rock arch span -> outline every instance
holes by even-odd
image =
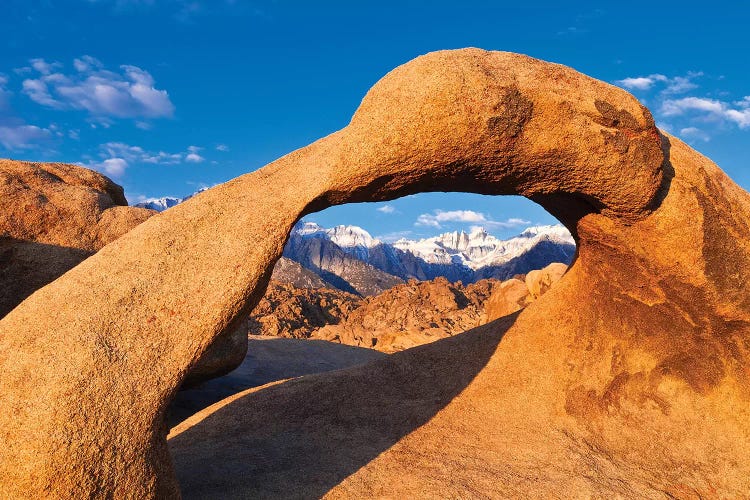
[[[710,442],[717,467],[729,464],[748,443],[747,393],[748,349],[748,196],[707,160],[675,140],[661,135],[647,110],[626,92],[563,67],[514,54],[469,49],[428,54],[393,70],[370,90],[347,127],[253,172],[208,191],[171,210],[148,220],[51,284],[37,291],[0,322],[0,436],[0,491],[7,496],[178,496],[165,441],[164,410],[185,374],[216,337],[258,301],[294,222],[307,213],[345,202],[384,200],[421,191],[463,191],[487,194],[522,194],[540,203],[578,235],[579,258],[560,288],[520,315],[485,370],[501,364],[521,382],[533,383],[541,366],[551,373],[533,388],[549,398],[532,419],[588,445],[609,450],[627,464],[640,463],[626,452],[623,436],[656,436],[652,483],[663,477],[657,466],[687,460],[687,450]],[[511,398],[519,385],[492,394],[497,405],[516,404],[514,434],[522,437],[531,405]],[[685,447],[671,450],[657,437],[675,417],[701,430],[699,436],[673,435]],[[718,487],[708,465],[690,479],[690,489]],[[633,405],[658,411],[648,419],[635,418],[619,437],[611,430],[626,423]],[[730,490],[747,484],[740,466],[719,485]],[[711,423],[691,417],[690,406],[715,418]],[[727,412],[727,401],[739,410]]]

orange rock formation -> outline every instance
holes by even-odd
[[[177,497],[179,475],[185,494],[227,496],[289,494],[344,496],[588,496],[741,496],[750,490],[750,344],[750,197],[706,158],[656,128],[649,112],[627,93],[564,67],[513,54],[468,49],[428,54],[392,71],[370,90],[348,126],[255,172],[207,191],[135,228],[20,304],[0,322],[0,493],[7,497]],[[257,303],[294,222],[302,215],[339,203],[380,200],[431,190],[524,195],[544,206],[574,233],[579,256],[559,284],[520,313],[468,333],[405,351],[360,367],[298,379],[235,395],[180,425],[170,442],[175,468],[169,456],[163,421],[166,406],[187,372],[218,334]]]

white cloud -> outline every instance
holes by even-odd
[[[51,136],[51,132],[47,129],[31,125],[2,125],[0,128],[0,143],[5,149],[10,150],[29,149],[35,147],[39,142],[43,142],[49,140]]]
[[[675,116],[681,116],[690,113],[696,113],[701,115],[705,118],[711,118],[716,120],[733,122],[742,129],[750,127],[750,105],[744,104],[745,100],[735,103],[739,109],[730,107],[729,103],[715,99],[692,97],[688,97],[675,100],[667,100],[663,102],[660,110],[661,114],[668,117]]]
[[[12,93],[5,88],[10,79],[4,74],[0,73],[0,146],[7,150],[12,150],[31,149],[37,146],[41,143],[46,142],[53,136],[53,124],[48,128],[43,128],[33,125],[26,124],[23,120],[12,115],[10,100]]]
[[[731,102],[711,97],[690,96],[675,98],[676,94],[684,94],[699,87],[694,80],[705,75],[701,72],[689,72],[683,76],[669,77],[659,74],[626,78],[614,82],[627,89],[645,91],[656,90],[658,85],[662,87],[653,97],[648,98],[658,122],[658,126],[666,131],[679,130],[682,137],[708,141],[710,136],[708,131],[695,127],[696,123],[734,124],[742,129],[750,128],[750,96],[745,96],[742,100]],[[716,91],[712,95],[724,97],[727,93]],[[643,97],[640,102],[647,102]]]
[[[391,205],[387,204],[385,205],[377,208],[376,210],[383,213],[388,214],[392,214],[396,212],[396,208]]]
[[[134,146],[119,142],[111,142],[99,145],[101,160],[89,161],[85,166],[102,172],[113,177],[121,177],[128,167],[135,164],[168,165],[175,165],[188,162],[193,163],[205,161],[197,152],[204,148],[196,146],[189,146],[185,152],[177,153],[170,153],[162,151],[156,152],[148,151],[138,146]],[[198,161],[195,157],[201,158]]]
[[[128,164],[124,159],[120,158],[111,158],[105,160],[98,164],[98,169],[102,171],[106,174],[113,177],[119,177],[123,175]]]
[[[497,221],[493,220],[484,214],[470,210],[465,210],[443,211],[438,209],[431,214],[420,214],[415,222],[415,226],[422,226],[438,228],[442,228],[442,224],[447,222],[480,224],[486,228],[495,229],[505,229],[515,227],[522,225],[529,224],[529,221],[517,218],[512,218],[505,221]]]
[[[85,55],[80,58],[75,58],[73,63],[76,70],[80,72],[87,72],[93,69],[97,69],[102,68],[102,63],[96,59],[87,55]]]
[[[43,75],[49,75],[54,71],[62,66],[62,64],[58,62],[47,63],[44,59],[38,58],[29,60],[31,67],[32,68]]]
[[[190,153],[186,155],[185,160],[188,162],[195,163],[199,163],[205,161],[205,158],[195,153]]]
[[[661,108],[661,113],[665,116],[671,116],[680,115],[692,110],[703,111],[711,113],[722,113],[724,105],[719,101],[707,98],[687,97],[675,100],[670,99],[663,102]]]
[[[203,149],[203,148],[196,146],[191,146],[187,147],[188,153],[185,157],[185,161],[193,163],[202,163],[206,159],[197,153]]]
[[[664,87],[661,91],[662,94],[678,94],[687,92],[698,87],[692,80],[698,77],[703,76],[703,72],[689,72],[684,76],[668,77],[662,74],[653,74],[646,76],[630,77],[615,81],[616,84],[627,89],[645,91],[649,90],[658,84],[662,84]]]
[[[188,147],[187,152],[177,153],[170,153],[162,151],[156,152],[147,151],[138,146],[133,146],[119,142],[111,142],[100,145],[100,149],[103,156],[123,158],[130,163],[142,163],[166,165],[172,165],[181,163],[185,161],[192,161],[187,158],[200,148],[194,146]]]
[[[426,226],[430,227],[441,228],[441,223],[450,222],[460,222],[469,223],[486,222],[487,220],[484,215],[484,214],[469,210],[465,210],[443,211],[438,209],[432,214],[423,214],[419,215],[415,223],[418,226]]]
[[[728,119],[734,122],[741,128],[745,128],[750,127],[750,109],[746,108],[742,110],[729,109],[725,111],[725,115]]]
[[[229,147],[227,145],[223,144],[218,144],[215,149],[218,151],[225,152],[229,151]]]
[[[645,77],[631,77],[616,81],[617,84],[628,89],[648,90],[658,81],[662,81],[667,78],[663,75],[657,75],[652,75]]]
[[[680,135],[687,139],[697,139],[706,142],[710,141],[710,136],[704,131],[698,128],[694,127],[685,127],[680,130]]]
[[[155,88],[155,82],[150,73],[136,66],[122,65],[119,72],[106,70],[100,61],[90,56],[83,56],[74,60],[75,73],[65,74],[57,71],[59,63],[47,63],[40,59],[30,60],[32,67],[39,75],[35,78],[29,78],[23,81],[23,92],[38,104],[58,110],[86,110],[95,120],[107,123],[110,118],[152,118],[171,117],[175,109],[166,91]]]
[[[683,77],[678,76],[671,79],[667,79],[667,87],[661,92],[664,94],[681,94],[699,87],[698,85],[692,82],[692,79],[703,75],[703,72],[689,72],[687,76]]]

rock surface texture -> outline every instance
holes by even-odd
[[[0,497],[178,497],[180,477],[184,496],[221,497],[325,495],[332,497],[497,496],[608,496],[739,497],[750,491],[750,293],[750,196],[707,159],[656,128],[650,113],[626,92],[564,67],[513,54],[469,49],[428,54],[391,71],[370,90],[348,126],[255,172],[204,192],[135,228],[20,304],[0,322]],[[578,242],[578,257],[558,285],[521,312],[467,333],[398,353],[370,364],[253,389],[228,398],[177,427],[167,447],[164,410],[191,366],[225,328],[247,313],[260,298],[290,230],[299,217],[333,204],[387,199],[428,190],[524,195],[544,206],[571,230]]]
[[[482,324],[481,320],[487,317],[484,313],[484,304],[495,288],[500,288],[501,282],[493,280],[483,280],[464,287],[460,283],[452,284],[445,278],[436,278],[435,280],[422,282],[412,281],[406,284],[398,285],[376,296],[365,298],[356,308],[344,315],[341,320],[324,326],[313,333],[310,337],[354,346],[371,348],[388,353],[395,352],[464,332]]]
[[[272,280],[263,297],[253,310],[249,320],[249,333],[256,335],[278,336],[292,338],[308,338],[316,330],[329,324],[337,323],[359,305],[361,297],[340,290],[328,288],[318,288],[314,289],[297,287],[290,283]]]
[[[36,290],[49,283],[156,213],[152,210],[128,206],[121,186],[99,173],[74,165],[0,160],[0,319]],[[211,347],[192,368],[185,380],[185,385],[190,385],[228,373],[244,360],[247,349],[247,323],[240,322],[216,338]]]
[[[101,174],[73,165],[0,160],[0,317],[4,316],[30,294],[58,277],[104,246],[150,217],[154,212],[140,208],[128,207],[122,188]]]

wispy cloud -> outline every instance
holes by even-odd
[[[119,71],[106,70],[101,62],[90,56],[84,56],[73,60],[74,72],[65,73],[61,71],[62,65],[56,62],[49,63],[42,59],[31,59],[29,68],[21,68],[21,73],[28,72],[37,73],[36,77],[25,79],[22,84],[23,93],[39,105],[58,110],[85,110],[94,121],[107,123],[114,119],[150,119],[172,117],[175,108],[167,92],[156,88],[155,80],[150,73],[136,66],[128,65],[119,66]]]
[[[111,177],[118,178],[124,174],[127,167],[129,166],[126,160],[119,158],[111,158],[98,162],[92,162],[87,165],[88,167],[99,171]]]
[[[706,142],[710,141],[710,136],[704,131],[696,127],[686,127],[679,130],[680,136],[690,139],[697,139]]]
[[[376,236],[376,240],[377,239],[386,243],[392,243],[400,239],[405,238],[412,236],[415,232],[408,230],[403,231],[397,231],[388,233],[381,235]]]
[[[658,86],[662,87],[660,91],[662,95],[672,94],[681,94],[699,87],[693,80],[703,75],[703,72],[688,72],[685,76],[668,77],[662,74],[653,74],[646,76],[630,77],[615,81],[616,84],[630,90],[637,90],[646,91]]]
[[[224,152],[228,152],[230,148],[227,145],[223,144],[219,144],[214,148],[218,151]]]
[[[666,117],[681,116],[694,113],[703,118],[730,122],[735,124],[742,129],[750,127],[750,96],[746,96],[743,100],[733,103],[707,98],[689,97],[673,100],[666,100],[662,103],[660,111],[662,115]]]
[[[203,148],[196,146],[188,146],[188,154],[185,155],[185,161],[192,163],[200,163],[206,160],[205,158],[199,154],[198,154]]]
[[[50,130],[31,125],[0,125],[0,143],[5,149],[10,150],[30,149],[36,147],[39,143],[48,141],[52,136]]]
[[[445,211],[439,210],[434,210],[432,214],[420,214],[415,222],[415,226],[433,227],[438,229],[442,228],[444,223],[470,223],[474,225],[481,225],[489,229],[506,229],[520,226],[531,223],[529,221],[518,218],[511,218],[504,221],[497,221],[482,213],[470,210],[461,210]]]
[[[388,214],[392,214],[396,212],[396,210],[394,206],[387,204],[377,208],[376,210],[382,213]]]
[[[615,81],[617,85],[635,92],[645,101],[644,97],[648,97],[648,102],[653,111],[659,127],[671,133],[676,133],[688,141],[709,141],[712,134],[735,125],[741,129],[750,128],[750,95],[733,102],[729,100],[716,98],[716,95],[723,96],[727,94],[716,91],[701,95],[690,95],[677,97],[681,94],[690,94],[701,86],[697,83],[705,73],[691,71],[684,75],[671,77],[660,74],[652,74],[645,76],[630,77]]]
[[[605,11],[598,8],[591,11],[579,14],[573,19],[571,24],[565,28],[557,32],[557,36],[565,37],[566,36],[580,36],[589,33],[591,27],[595,22],[596,19],[605,15]]]
[[[161,151],[155,152],[146,150],[138,146],[134,146],[119,142],[110,142],[100,145],[99,150],[100,160],[94,160],[82,165],[102,172],[113,177],[121,177],[131,165],[139,164],[162,165],[174,165],[184,163],[199,163],[206,160],[197,153],[204,148],[196,146],[189,146],[185,152],[171,153]]]
[[[12,115],[10,100],[12,93],[6,87],[9,81],[8,77],[4,74],[0,74],[0,146],[9,151],[27,149],[31,149],[42,143],[45,143],[54,135],[50,129],[28,124],[19,118]]]
[[[235,0],[158,0],[85,0],[92,5],[110,6],[114,13],[133,12],[140,12],[148,13],[159,8],[180,23],[192,23],[202,16],[225,12],[248,12],[257,17],[266,17],[263,11],[253,4],[257,2],[242,2]]]

